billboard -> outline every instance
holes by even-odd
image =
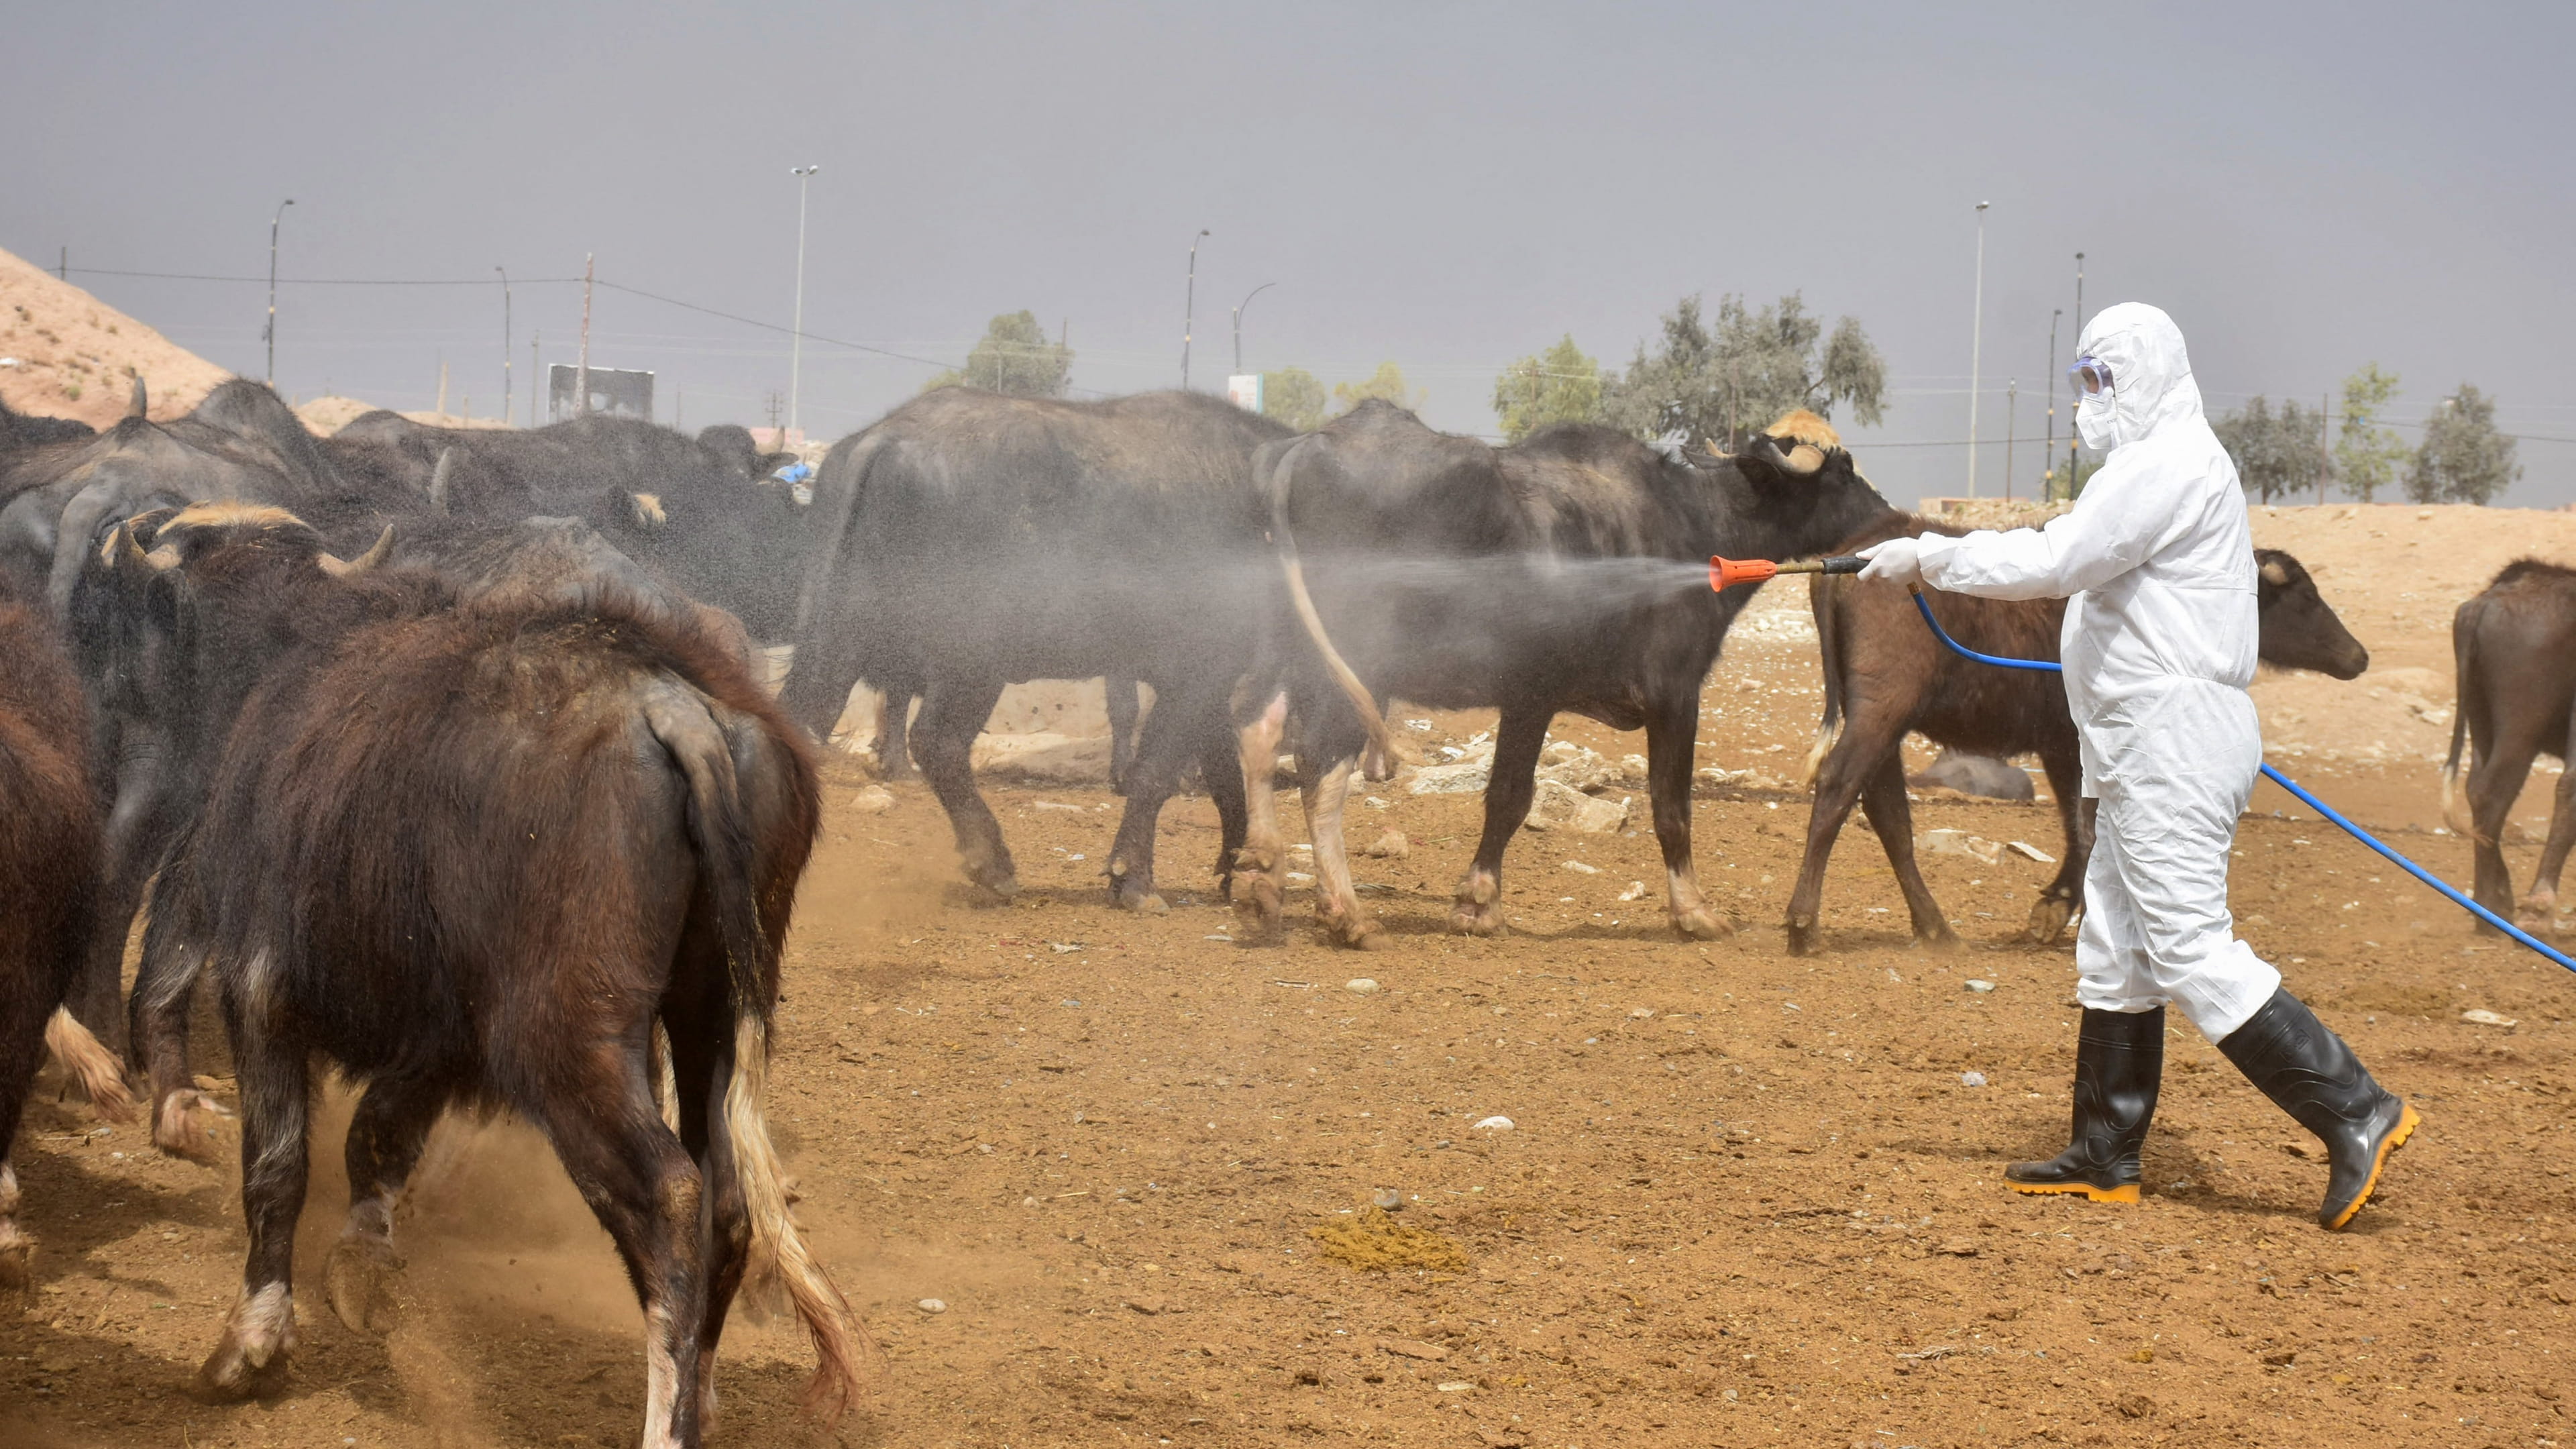
[[[1229,400],[1248,411],[1258,414],[1263,412],[1263,399],[1262,374],[1232,374],[1227,381],[1227,393]]]
[[[588,369],[589,407],[582,408],[577,397],[580,370],[576,365],[551,364],[548,377],[549,421],[563,421],[585,412],[652,421],[654,372],[596,368]]]

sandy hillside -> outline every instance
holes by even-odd
[[[15,359],[0,364],[0,399],[17,412],[77,419],[102,428],[125,413],[132,377],[139,373],[146,382],[153,418],[181,417],[230,373],[177,346],[152,328],[104,304],[87,292],[6,251],[0,251],[0,359]]]

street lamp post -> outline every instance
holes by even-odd
[[[274,352],[275,298],[280,224],[284,209],[296,204],[291,197],[281,202],[272,219],[266,326],[264,332],[266,347],[265,383],[274,388]]]
[[[798,432],[798,410],[801,381],[802,303],[804,284],[807,198],[811,177],[819,171],[819,163],[792,168],[790,173],[799,179],[799,215],[795,293],[791,347],[791,377],[786,424],[777,446],[783,450],[786,446],[786,435]]]
[[[1239,375],[1243,370],[1241,347],[1240,318],[1242,312],[1257,295],[1276,283],[1266,282],[1252,290],[1232,311],[1234,372]]]
[[[1212,234],[1204,228],[1198,231],[1190,246],[1187,288],[1185,292],[1185,321],[1184,344],[1181,371],[1181,388],[1186,392],[1189,388],[1191,343],[1194,329],[1194,304],[1195,258],[1199,240]]]
[[[2052,315],[2049,352],[2049,395],[2046,438],[2043,448],[2043,471],[2042,502],[2052,501],[2053,491],[2049,476],[2053,459],[2054,429],[2054,389],[2057,372],[2055,362],[2059,323],[2064,309],[2052,309]]]
[[[511,426],[514,383],[512,349],[511,290],[505,267],[496,264],[495,271],[500,277],[504,295],[504,416],[502,422],[504,427]]]
[[[2070,393],[2070,428],[2069,461],[2065,486],[2067,499],[2071,501],[2075,497],[2080,431],[2074,424],[2074,415],[2080,406],[2080,401]],[[2075,309],[2078,332],[2076,346],[2080,351],[2083,326],[2084,252],[2079,251],[2074,256],[2077,265]]]
[[[1990,202],[1980,201],[1975,206],[1977,225],[1974,315],[1972,319],[1972,352],[1968,452],[1968,496],[1974,498],[1977,493],[1977,476],[1978,412],[1981,364],[1983,223]]]

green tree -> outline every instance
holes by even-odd
[[[2498,430],[2494,421],[2495,401],[2465,382],[2454,396],[2437,405],[2425,426],[2425,435],[2404,483],[2408,498],[2420,503],[2444,502],[2491,503],[2521,475],[2516,440]]]
[[[941,372],[924,385],[923,392],[946,386],[963,385],[1011,395],[1047,397],[1063,396],[1068,383],[1074,353],[1070,347],[1047,339],[1033,313],[1025,310],[992,318],[986,332],[970,351],[964,370]]]
[[[1327,396],[1324,386],[1312,373],[1296,366],[1263,373],[1263,413],[1300,432],[1312,431],[1322,425],[1327,415]]]
[[[1801,294],[1793,293],[1756,311],[1739,295],[1722,296],[1713,325],[1703,315],[1699,296],[1684,297],[1662,320],[1661,344],[1651,354],[1642,341],[1625,374],[1605,376],[1603,419],[1643,439],[1679,428],[1695,439],[1721,440],[1727,447],[1801,406],[1830,417],[1836,404],[1848,403],[1857,422],[1873,426],[1882,419],[1886,389],[1886,363],[1856,319],[1845,316],[1827,334],[1822,319],[1806,312]]]
[[[2396,482],[2400,465],[2406,462],[2410,451],[2395,431],[2379,426],[2380,415],[2399,387],[2398,375],[2383,371],[2375,360],[2345,379],[2342,386],[2343,417],[2334,449],[2334,471],[2346,493],[2366,503],[2372,501],[2378,491]]]
[[[1560,422],[1599,422],[1602,413],[1603,375],[1597,360],[1583,353],[1568,334],[1543,353],[1515,361],[1496,381],[1493,405],[1506,441],[1515,443],[1539,429]]]
[[[2218,419],[2213,428],[2236,466],[2242,485],[2266,503],[2315,485],[2322,460],[2323,415],[2306,410],[2296,400],[2286,401],[2274,412],[2265,397],[2257,396],[2242,408]]]
[[[1428,392],[1411,392],[1399,366],[1391,360],[1381,363],[1371,377],[1358,383],[1337,383],[1332,390],[1336,413],[1345,412],[1370,399],[1383,399],[1401,407],[1418,410]]]

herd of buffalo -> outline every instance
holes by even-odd
[[[844,1298],[799,1240],[762,1108],[781,945],[820,816],[816,754],[859,685],[884,694],[881,765],[916,768],[951,820],[967,877],[998,897],[1017,889],[1012,853],[970,770],[971,747],[1008,682],[1109,678],[1125,807],[1105,872],[1118,905],[1156,911],[1158,812],[1194,771],[1222,816],[1218,879],[1258,940],[1280,933],[1287,857],[1274,791],[1284,750],[1309,820],[1318,925],[1342,945],[1384,942],[1352,884],[1342,814],[1354,773],[1382,779],[1398,762],[1385,702],[1500,710],[1481,839],[1454,900],[1455,930],[1500,932],[1504,849],[1529,813],[1549,724],[1566,710],[1646,734],[1649,790],[1674,930],[1701,939],[1732,930],[1696,883],[1690,813],[1701,692],[1746,593],[1709,590],[1704,561],[1839,553],[1930,524],[1890,509],[1821,418],[1796,412],[1727,453],[1566,424],[1498,449],[1372,401],[1303,436],[1215,397],[1175,392],[1078,403],[942,388],[904,404],[808,469],[728,425],[692,437],[639,421],[590,416],[530,431],[436,429],[381,411],[317,439],[269,388],[235,379],[180,420],[151,421],[139,380],[130,414],[106,431],[0,411],[0,1148],[49,1049],[108,1111],[124,1105],[126,1062],[147,1081],[155,1144],[203,1161],[216,1141],[185,1054],[190,1006],[210,982],[235,1054],[249,1263],[199,1387],[220,1398],[274,1390],[294,1347],[291,1246],[305,1191],[311,1071],[326,1064],[362,1090],[345,1148],[352,1206],[324,1285],[337,1316],[366,1331],[391,1271],[391,1211],[435,1121],[451,1105],[507,1107],[539,1126],[619,1249],[646,1315],[646,1445],[698,1443],[712,1416],[715,1352],[732,1300],[754,1278],[781,1286],[817,1349],[816,1409],[847,1401],[872,1350]],[[1856,802],[1890,856],[1920,938],[1951,934],[1916,865],[1899,745],[1910,731],[1967,753],[2040,756],[2069,844],[2030,926],[2052,940],[2078,910],[2087,843],[2071,721],[2054,679],[1972,666],[1931,646],[1901,590],[1831,578],[1813,591],[1827,689],[1805,863],[1787,910],[1790,949],[1815,948],[1825,859]],[[2466,735],[2479,898],[2512,908],[2498,838],[2536,753],[2566,754],[2576,685],[2576,571],[2524,561],[2459,610],[2455,775]],[[2296,559],[2260,556],[2263,658],[2351,679],[2368,661]],[[1990,653],[2055,658],[2062,602],[1941,601],[1948,630]],[[2576,823],[2567,785],[2525,916],[2545,920]],[[15,1176],[0,1158],[0,1285],[28,1277]],[[122,970],[137,913],[147,922],[131,993]],[[793,646],[774,700],[763,649]]]

